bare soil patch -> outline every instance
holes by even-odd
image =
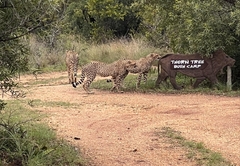
[[[182,136],[190,140],[204,143],[206,147],[214,151],[221,153],[223,157],[230,161],[235,165],[240,165],[240,101],[239,97],[233,97],[215,96],[195,94],[182,95],[174,94],[175,95],[165,94],[115,93],[108,91],[102,91],[94,90],[95,94],[86,94],[80,85],[75,89],[68,83],[67,77],[65,79],[51,82],[50,84],[41,86],[37,85],[27,87],[29,91],[26,98],[33,99],[39,99],[43,101],[56,101],[67,102],[80,105],[76,107],[50,107],[38,108],[48,115],[46,123],[56,130],[58,136],[63,138],[71,142],[75,146],[82,150],[83,154],[91,159],[90,165],[103,166],[120,166],[124,165],[131,166],[161,166],[177,165],[179,166],[196,165],[195,161],[191,161],[185,155],[187,151],[182,148],[171,144],[163,137],[159,137],[156,133],[160,131],[162,127],[168,127],[181,132]],[[62,76],[67,76],[67,72],[60,73],[42,74],[38,76],[39,80],[58,78]],[[21,81],[35,81],[34,76],[22,76]]]

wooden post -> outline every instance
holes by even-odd
[[[231,77],[232,79],[232,74],[231,67],[229,66],[227,66],[227,91],[231,91],[232,89],[232,82]]]

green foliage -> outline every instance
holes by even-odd
[[[232,45],[236,40],[234,32],[233,33],[234,26],[232,26],[231,12],[234,12],[234,7],[226,2],[214,0],[210,1],[206,1],[198,0],[194,1],[188,0],[162,1],[156,1],[152,0],[151,3],[148,1],[144,1],[136,6],[141,6],[142,10],[138,13],[143,19],[143,25],[148,25],[148,27],[155,30],[159,33],[163,32],[162,33],[163,37],[167,36],[167,43],[169,39],[169,46],[176,52],[193,52],[210,53],[217,48],[221,47],[226,48]],[[151,33],[150,29],[148,29],[148,33]]]
[[[89,30],[91,27],[91,25],[89,23],[88,16],[86,12],[88,11],[85,9],[86,1],[84,0],[80,1],[76,0],[74,1],[69,3],[68,8],[67,6],[66,16],[64,20],[65,25],[66,29],[63,31],[66,33],[75,34],[82,33],[84,37],[88,38],[90,37]]]
[[[91,36],[92,36],[94,41],[103,42],[114,38],[113,33],[114,35],[114,30],[116,30],[115,23],[116,25],[118,21],[123,20],[124,16],[126,13],[124,5],[120,2],[119,2],[112,0],[89,0],[86,5],[87,7],[88,14],[94,19],[92,23],[90,24],[92,25]]]
[[[240,5],[240,1],[214,0],[208,1],[198,0],[194,1],[190,0],[174,0],[170,1],[160,0],[151,0],[149,1],[144,0],[140,1],[136,1],[132,6],[138,14],[142,21],[141,26],[142,32],[148,39],[153,41],[161,47],[169,46],[173,52],[186,53],[193,53],[197,52],[207,56],[218,48],[223,48],[227,54],[236,59],[236,66],[233,70],[233,81],[237,87],[239,85],[240,79],[240,59],[239,57],[240,51],[239,47],[240,43],[239,9]]]
[[[6,103],[2,100],[0,100],[0,114],[2,109],[3,110],[5,107]]]
[[[209,53],[214,50],[215,50],[219,47],[226,47],[234,42],[234,38],[231,33],[231,27],[226,25],[229,25],[230,15],[226,10],[230,10],[232,8],[224,8],[223,4],[218,1],[208,1],[210,2],[202,1],[196,1],[192,2],[188,1],[184,3],[181,1],[177,1],[173,6],[174,11],[170,17],[171,20],[173,20],[174,24],[171,24],[168,29],[169,38],[174,39],[171,43],[174,50],[182,52],[198,52]]]
[[[61,140],[57,140],[56,134],[47,126],[36,122],[41,118],[32,111],[28,110],[26,106],[22,105],[20,101],[14,101],[9,103],[1,114],[0,123],[0,165],[26,165],[30,166],[41,165],[79,165],[84,165],[84,161],[79,157],[79,152],[67,143]],[[21,111],[12,111],[13,108]]]
[[[231,25],[236,26],[235,31],[236,29],[236,33],[239,37],[240,33],[240,1],[236,1],[235,6],[235,7],[234,11],[231,12],[232,20]]]
[[[65,20],[67,29],[66,31],[74,34],[79,33],[88,40],[96,42],[105,42],[116,37],[128,36],[130,34],[138,28],[139,21],[135,15],[129,7],[132,1],[132,0],[117,1],[111,0],[93,0],[85,1],[75,0],[70,2],[67,10],[67,16]]]
[[[41,32],[37,30],[46,30],[43,28],[49,27],[54,22],[59,19],[59,14],[63,10],[59,10],[61,2],[59,1],[42,1],[37,0],[29,1],[8,0],[0,1],[0,57],[0,88],[4,90],[4,92],[10,91],[15,85],[13,79],[15,77],[20,73],[28,70],[28,58],[29,50],[27,45],[23,41],[23,37],[31,33],[36,33]]]
[[[123,19],[123,17],[125,14],[124,10],[123,9],[124,6],[123,5],[121,2],[119,2],[112,0],[101,0],[103,1],[97,0],[88,0],[86,6],[87,4],[88,10],[90,15],[97,19],[101,19],[109,17],[109,18],[118,19]]]
[[[28,69],[28,60],[27,55],[28,51],[26,50],[24,45],[19,43],[17,40],[13,40],[15,41],[0,42],[1,43],[0,52],[0,88],[2,91],[3,92],[7,92],[11,90],[16,85],[13,80],[14,77],[17,77],[20,72],[27,71]]]
[[[53,27],[59,27],[59,21],[61,17],[63,10],[63,3],[60,1],[52,1],[34,0],[25,2],[16,0],[4,0],[0,2],[0,11],[1,15],[0,28],[1,29],[0,34],[0,42],[5,42],[17,39],[30,33],[40,33],[43,38],[43,34],[52,34],[51,38],[47,41],[53,44],[53,36],[56,36],[56,31],[57,30],[53,31]],[[47,36],[50,37],[50,35]]]
[[[148,41],[150,41],[159,47],[164,47],[169,46],[169,42],[164,32],[164,29],[165,31],[167,25],[164,25],[164,24],[163,20],[167,19],[168,15],[167,11],[164,11],[163,8],[165,6],[171,7],[170,1],[165,1],[159,5],[158,1],[151,0],[149,1],[135,1],[135,2],[131,4],[131,10],[135,12],[138,17],[139,20],[141,20],[139,30],[140,28],[140,33],[141,33],[146,37]]]

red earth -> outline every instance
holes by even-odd
[[[169,127],[174,130],[181,132],[181,135],[188,140],[199,142],[203,142],[205,146],[213,151],[218,152],[227,160],[234,165],[240,165],[240,97],[232,97],[196,94],[148,94],[127,92],[123,93],[114,93],[107,91],[94,90],[95,94],[87,94],[80,85],[75,90],[68,82],[66,71],[57,73],[42,74],[38,75],[38,80],[53,79],[47,84],[27,85],[28,82],[32,82],[37,80],[32,75],[22,76],[20,81],[25,83],[28,92],[26,98],[34,100],[39,99],[46,102],[50,101],[71,103],[71,106],[53,107],[46,107],[38,108],[42,112],[48,115],[47,122],[49,126],[56,130],[58,136],[67,140],[77,148],[81,150],[83,155],[89,159],[88,165],[105,166],[161,166],[190,166],[197,165],[196,161],[186,158],[187,150],[180,146],[175,146],[158,134],[163,127]],[[63,78],[61,81],[57,78]]]

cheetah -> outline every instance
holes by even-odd
[[[148,72],[149,72],[154,61],[160,58],[160,55],[155,53],[151,53],[149,54],[145,57],[138,60],[136,60],[132,61],[136,63],[136,67],[134,68],[130,68],[128,71],[131,73],[139,73],[139,75],[137,79],[136,88],[139,88],[141,82],[142,76],[144,81],[146,84],[147,78]],[[124,77],[123,80],[127,75],[129,73],[125,73],[127,74],[122,77]],[[112,81],[108,79],[107,82],[111,82]]]
[[[78,81],[76,80],[77,76],[78,66],[79,60],[78,53],[75,52],[70,50],[67,50],[66,53],[65,60],[67,68],[69,83],[72,83]]]
[[[137,79],[136,87],[137,89],[140,85],[142,77],[143,77],[143,80],[146,84],[147,81],[147,77],[148,73],[149,72],[154,61],[160,58],[160,55],[155,53],[151,53],[149,54],[144,58],[142,58],[138,60],[136,60],[136,63],[137,67],[133,69],[130,69],[129,72],[132,73],[139,73],[139,75]]]
[[[128,70],[136,67],[136,63],[131,61],[132,60],[119,60],[109,64],[104,63],[100,62],[92,62],[82,67],[82,73],[79,81],[77,82],[73,82],[72,85],[75,89],[76,88],[78,84],[82,84],[83,82],[83,89],[88,93],[94,93],[90,91],[89,88],[91,84],[97,75],[104,77],[112,76],[113,82],[113,86],[111,89],[111,91],[117,90],[115,91],[120,92],[119,89],[120,84],[128,74]],[[84,81],[84,80],[86,76],[86,81]]]

